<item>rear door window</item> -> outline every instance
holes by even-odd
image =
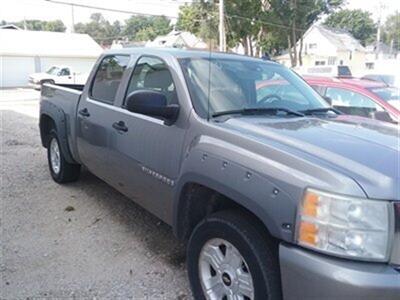
[[[91,93],[91,97],[95,100],[112,104],[114,102],[116,94],[118,90],[124,72],[128,64],[129,60],[129,56],[125,55],[114,55],[105,57],[100,64],[96,73],[92,84]]]

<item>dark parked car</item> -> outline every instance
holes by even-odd
[[[275,63],[237,55],[168,49],[154,50],[146,48],[108,51],[99,58],[85,86],[58,86],[44,83],[40,106],[40,130],[42,143],[47,149],[50,174],[57,183],[78,180],[81,165],[171,225],[176,236],[187,243],[187,265],[190,282],[195,299],[302,299],[400,299],[400,212],[399,135],[396,126],[368,119],[338,114],[308,85],[289,69]],[[257,89],[258,83],[266,81],[281,82],[281,86],[269,91]]]

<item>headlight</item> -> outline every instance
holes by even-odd
[[[389,255],[393,224],[392,207],[388,201],[377,201],[344,196],[332,194],[311,189],[307,189],[298,211],[296,240],[299,244],[305,247],[317,250],[329,254],[344,257],[375,261],[387,261]]]

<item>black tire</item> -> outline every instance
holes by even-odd
[[[270,237],[266,231],[260,228],[260,226],[246,214],[239,211],[222,211],[213,214],[207,217],[196,226],[189,240],[187,251],[187,262],[188,274],[194,298],[198,300],[206,299],[202,288],[199,270],[200,254],[203,247],[209,240],[216,238],[225,240],[232,244],[240,253],[246,262],[253,281],[254,293],[254,299],[259,300],[270,300],[281,299],[281,289],[278,250],[278,245],[276,241]]]
[[[56,183],[63,183],[72,182],[78,180],[80,173],[80,164],[74,164],[68,163],[65,159],[57,134],[56,130],[52,129],[49,134],[47,141],[48,141],[47,147],[47,151],[48,163],[51,176]],[[59,167],[59,171],[56,173],[53,168],[51,159],[50,148],[53,139],[57,143],[60,155],[59,162],[60,162]]]

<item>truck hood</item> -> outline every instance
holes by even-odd
[[[307,153],[300,159],[306,159],[310,157],[351,178],[359,184],[368,197],[377,199],[400,200],[400,126],[397,126],[363,118],[343,115],[333,118],[304,117],[300,118],[272,118],[255,116],[232,118],[219,124],[227,129],[234,130],[248,138],[264,143],[276,142],[286,145],[286,149],[296,150],[296,153]]]
[[[39,80],[45,78],[49,78],[53,77],[53,76],[49,74],[44,72],[39,72],[41,73],[34,73],[29,75],[29,77],[31,77],[33,79]]]

